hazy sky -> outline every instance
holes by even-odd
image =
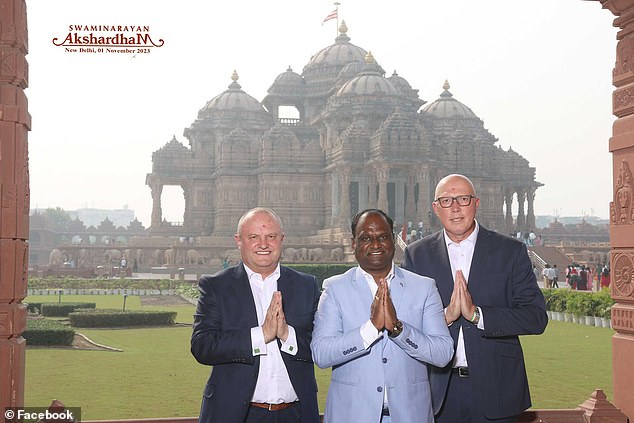
[[[230,3],[205,0],[112,0],[105,2],[78,0],[27,0],[29,27],[29,86],[27,93],[32,121],[30,144],[31,207],[87,208],[130,208],[149,227],[152,203],[145,177],[151,170],[151,154],[175,137],[189,147],[182,130],[190,126],[205,103],[228,88],[234,68],[244,91],[261,101],[276,77],[290,66],[300,74],[314,53],[335,42],[336,21],[321,22],[335,8],[330,0],[234,0]],[[614,65],[617,30],[612,27],[613,15],[594,1],[546,0],[497,0],[409,1],[341,0],[339,14],[346,22],[351,43],[370,51],[389,75],[396,69],[428,103],[438,99],[446,78],[456,99],[473,109],[505,150],[510,147],[528,159],[543,187],[536,192],[535,214],[608,216],[612,192],[612,169],[608,143],[611,132],[611,72]],[[148,25],[153,39],[163,38],[165,45],[146,54],[70,53],[52,43],[53,38],[64,38],[72,25]],[[183,199],[181,191],[165,188],[163,195],[163,215],[170,221],[182,221]]]

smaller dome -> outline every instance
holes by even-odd
[[[264,110],[263,106],[254,98],[243,91],[237,81],[238,81],[239,77],[235,69],[231,78],[233,82],[229,85],[227,90],[210,100],[200,111],[200,113],[215,110],[221,110],[228,111],[237,110],[257,112],[265,111]]]
[[[447,80],[443,85],[444,92],[440,94],[440,98],[426,106],[422,111],[438,118],[452,118],[475,119],[479,119],[471,109],[462,103],[453,98],[453,95],[448,91],[450,86]]]
[[[397,74],[396,69],[394,72],[388,79],[397,89],[403,93],[409,94],[411,92],[412,88],[410,84],[409,84],[407,80]]]
[[[343,85],[336,94],[338,96],[349,94],[362,95],[367,95],[379,93],[386,95],[398,95],[399,93],[395,87],[388,79],[383,76],[383,70],[376,62],[370,51],[365,56],[366,64],[361,73]]]
[[[303,77],[292,70],[290,65],[286,71],[278,75],[268,91],[269,94],[278,95],[301,95],[304,89],[305,85]]]

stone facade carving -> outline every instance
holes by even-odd
[[[614,199],[610,204],[610,222],[614,225],[632,224],[634,218],[633,214],[634,210],[632,206],[632,174],[628,162],[623,160],[620,165],[618,177],[614,187]]]
[[[621,297],[630,297],[634,291],[634,252],[630,251],[624,251],[620,250],[617,252],[613,252],[614,255],[613,260],[613,275],[612,277],[614,281],[614,295]]]

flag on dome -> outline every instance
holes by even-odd
[[[322,24],[330,20],[335,19],[338,17],[338,10],[336,9],[334,10],[328,14],[322,22]]]

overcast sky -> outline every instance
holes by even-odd
[[[27,0],[29,27],[29,86],[27,93],[32,121],[30,140],[31,207],[131,209],[146,226],[150,226],[151,196],[144,177],[152,170],[151,154],[175,137],[189,147],[182,130],[190,126],[205,103],[228,88],[234,68],[244,91],[261,101],[277,75],[290,67],[300,74],[312,55],[335,41],[336,21],[321,22],[334,8],[333,2],[321,0],[234,0],[230,3],[205,0],[112,0],[105,2],[78,0]],[[413,86],[425,102],[437,100],[447,78],[455,99],[472,108],[505,150],[511,147],[529,160],[543,186],[536,192],[535,214],[608,216],[612,192],[611,156],[607,148],[614,118],[611,113],[611,74],[614,64],[617,30],[612,27],[613,16],[596,1],[556,0],[497,0],[409,1],[341,0],[339,14],[346,22],[351,43],[370,51],[389,76],[395,70]],[[53,38],[66,38],[69,25],[149,25],[152,39],[164,39],[165,45],[146,54],[70,53],[52,43]],[[169,221],[182,221],[183,199],[181,191],[164,188],[163,214]]]

